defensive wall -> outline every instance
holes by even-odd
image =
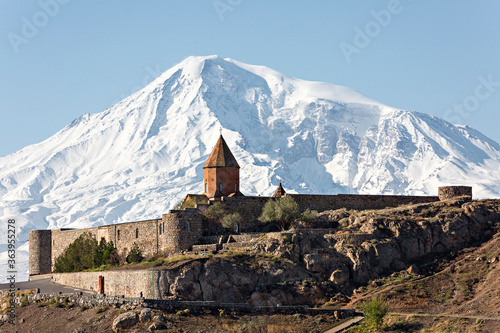
[[[125,304],[132,306],[141,306],[147,308],[157,309],[169,312],[175,312],[181,310],[189,309],[189,312],[194,314],[210,312],[214,314],[220,314],[219,310],[223,310],[227,313],[232,314],[294,314],[298,313],[312,315],[312,316],[324,314],[333,316],[338,319],[347,318],[357,314],[355,310],[349,309],[313,308],[306,306],[259,306],[255,307],[245,303],[217,303],[209,301],[181,301],[149,299],[142,297],[111,296],[103,294],[73,293],[37,293],[33,290],[31,294],[22,295],[14,296],[12,300],[15,305],[20,307],[26,295],[29,304],[47,302],[51,300],[61,303],[65,301],[89,308],[105,306],[110,306],[119,307]]]
[[[192,250],[195,244],[208,244],[203,238],[210,235],[219,235],[225,232],[221,225],[210,221],[203,216],[210,205],[218,201],[200,199],[201,195],[188,195],[185,201],[192,200],[196,203],[194,208],[187,208],[183,210],[172,210],[167,214],[163,214],[161,219],[125,223],[82,229],[34,230],[30,232],[30,275],[44,274],[52,271],[55,260],[72,242],[84,232],[88,232],[95,236],[98,241],[102,238],[113,242],[119,253],[123,257],[127,255],[134,243],[138,245],[144,256],[149,257],[161,252],[166,254],[170,254],[175,252]],[[364,195],[350,194],[322,195],[284,194],[292,197],[297,203],[301,212],[307,209],[322,211],[343,208],[360,210],[379,209],[404,205],[433,202],[464,195],[472,196],[472,188],[465,186],[439,187],[439,196]],[[253,196],[231,196],[220,198],[220,202],[226,205],[233,212],[239,212],[244,220],[239,231],[244,232],[261,230],[262,226],[258,219],[265,204],[270,200],[276,200],[280,198]]]
[[[438,196],[440,200],[444,200],[451,199],[455,197],[464,196],[468,196],[472,198],[472,187],[468,186],[446,186],[444,187],[439,187],[438,192]]]
[[[327,210],[333,210],[343,208],[357,210],[382,209],[389,207],[395,207],[403,205],[435,202],[441,200],[436,196],[412,196],[390,195],[370,195],[348,194],[326,195],[314,195],[292,194],[285,194],[292,197],[297,203],[301,212],[307,209],[316,210],[319,212]]]
[[[202,219],[197,209],[187,209],[180,211],[172,211],[168,214],[163,214],[162,218],[143,221],[122,223],[111,225],[80,229],[33,230],[29,232],[30,248],[29,275],[45,274],[50,272],[54,269],[55,259],[62,254],[67,247],[85,232],[91,233],[99,242],[102,237],[107,241],[112,241],[121,257],[126,257],[134,243],[138,245],[145,257],[150,257],[160,252],[170,253],[189,249],[193,244],[197,243],[202,233]]]

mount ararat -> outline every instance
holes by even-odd
[[[327,83],[313,82],[292,78],[266,67],[250,65],[216,56],[190,57],[165,72],[144,88],[100,113],[83,115],[45,141],[0,158],[0,219],[6,223],[8,219],[16,219],[18,279],[27,279],[28,230],[35,229],[85,227],[139,220],[159,217],[188,193],[203,193],[203,166],[217,139],[221,127],[225,139],[241,167],[241,191],[247,195],[271,195],[281,180],[286,190],[292,192],[318,194],[352,193],[383,194],[436,195],[438,186],[451,185],[472,185],[475,198],[500,197],[500,145],[470,127],[454,125],[440,118],[423,113],[389,107],[348,88]],[[3,232],[0,249],[2,262],[7,262],[7,234]],[[5,275],[0,275],[0,281],[5,281]]]

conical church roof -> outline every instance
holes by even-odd
[[[240,168],[237,162],[229,148],[226,143],[222,135],[221,134],[215,146],[212,151],[203,168],[216,167],[231,167]]]
[[[283,187],[282,186],[281,181],[279,185],[279,186],[275,192],[274,193],[272,197],[281,197],[285,195],[286,193]]]

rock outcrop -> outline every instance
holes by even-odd
[[[416,274],[418,268],[411,264],[428,255],[453,251],[486,239],[494,234],[494,226],[500,223],[500,200],[483,200],[470,202],[466,197],[446,201],[365,212],[337,211],[329,215],[332,220],[341,221],[339,228],[327,230],[295,229],[281,233],[271,233],[255,242],[250,252],[223,253],[208,259],[192,261],[170,270],[160,278],[159,285],[161,296],[185,300],[200,300],[226,303],[245,302],[255,305],[297,304],[326,302],[337,294],[350,295],[354,289],[382,276],[408,269]]]

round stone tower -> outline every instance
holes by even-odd
[[[440,200],[445,200],[450,199],[461,196],[468,196],[472,198],[472,187],[468,186],[446,186],[442,187],[438,187],[438,196]]]
[[[30,230],[29,233],[29,275],[45,274],[50,272],[52,269],[52,262],[51,258],[52,254],[52,230]]]

